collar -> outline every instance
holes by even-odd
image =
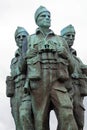
[[[39,29],[41,28],[37,28],[36,31],[36,35],[41,34],[43,34],[41,30]],[[50,28],[49,31],[48,35],[55,35],[55,34]]]

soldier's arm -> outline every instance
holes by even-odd
[[[61,49],[60,53],[62,57],[63,58],[67,59],[69,64],[69,70],[70,74],[73,73],[75,65],[73,57],[71,53],[70,54],[70,50],[68,46],[66,41],[61,37],[60,38],[61,43],[61,47],[60,51]]]

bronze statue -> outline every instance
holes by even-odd
[[[7,96],[10,97],[11,109],[12,115],[14,119],[16,128],[16,130],[34,130],[33,119],[32,111],[31,106],[31,97],[29,93],[24,93],[24,88],[23,88],[25,83],[26,75],[26,63],[24,57],[24,52],[28,51],[27,50],[27,44],[26,40],[28,35],[29,35],[27,31],[22,27],[18,27],[15,32],[15,40],[18,47],[18,48],[15,53],[15,57],[12,59],[10,69],[11,67],[11,76],[7,76]]]
[[[37,27],[35,34],[29,35],[27,31],[22,27],[18,27],[15,32],[15,39],[18,49],[16,50],[14,58],[12,59],[10,67],[11,71],[11,75],[6,77],[6,93],[7,97],[10,97],[11,111],[15,122],[16,130],[50,130],[49,122],[50,118],[50,114],[51,110],[54,110],[58,123],[57,130],[83,130],[84,122],[84,111],[85,109],[83,105],[83,100],[86,95],[87,97],[87,66],[83,64],[81,60],[77,56],[76,50],[72,48],[75,38],[75,31],[74,26],[70,25],[61,30],[61,36],[56,34],[50,29],[51,25],[51,14],[49,10],[45,6],[40,6],[36,11],[34,16]]]
[[[73,27],[71,24],[65,27],[61,30],[61,37],[62,35],[67,42],[70,49],[70,51],[73,56],[75,63],[75,69],[74,73],[71,76],[72,82],[73,98],[72,96],[73,100],[73,106],[74,106],[73,110],[76,122],[78,126],[78,130],[83,130],[84,124],[84,113],[85,109],[83,105],[83,102],[84,96],[87,96],[87,78],[86,74],[83,73],[82,68],[86,68],[87,70],[87,68],[77,56],[77,54],[76,50],[72,48],[72,47],[74,43],[76,31],[75,33],[74,25]]]
[[[35,130],[46,130],[50,129],[48,124],[49,122],[49,115],[51,110],[54,110],[58,121],[58,130],[78,130],[74,117],[73,112],[73,106],[71,101],[67,90],[65,86],[65,82],[69,79],[69,75],[73,74],[74,69],[73,60],[72,61],[72,56],[70,53],[69,48],[65,40],[61,37],[57,35],[50,29],[51,23],[51,14],[49,10],[42,6],[41,6],[36,10],[35,15],[35,21],[38,27],[35,34],[30,35],[28,39],[28,46],[26,55],[27,65],[27,73],[26,82],[24,86],[24,87],[26,91],[30,91],[32,103],[32,107],[34,115]]]

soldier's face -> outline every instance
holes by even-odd
[[[27,33],[26,32],[23,32],[19,33],[16,37],[16,42],[18,47],[21,48],[22,48],[23,41],[27,39]]]
[[[65,33],[64,37],[67,42],[69,47],[71,47],[74,43],[75,37],[75,33],[71,32],[70,32],[66,34]]]
[[[37,21],[37,25],[40,27],[45,27],[49,28],[51,25],[50,13],[48,12],[43,12],[38,16]]]

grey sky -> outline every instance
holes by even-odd
[[[87,7],[86,0],[82,1],[83,0],[72,0],[74,1],[66,0],[20,0],[4,0],[0,1],[0,35],[1,33],[0,42],[1,46],[0,47],[0,54],[1,58],[0,67],[0,81],[1,85],[0,98],[0,130],[15,130],[14,122],[12,116],[11,117],[10,103],[9,98],[7,98],[5,94],[6,88],[5,82],[6,76],[10,74],[10,63],[12,58],[13,58],[15,50],[16,50],[16,46],[14,38],[14,33],[17,26],[22,26],[27,29],[27,30],[29,33],[30,34],[34,33],[37,26],[35,25],[34,18],[34,13],[37,8],[41,5],[46,6],[51,12],[52,18],[51,16],[52,22],[51,28],[55,33],[60,34],[61,29],[69,24],[71,24],[75,27],[76,31],[76,37],[74,45],[74,47],[77,51],[78,52],[78,56],[83,62],[83,63],[87,64],[87,43],[86,39],[87,27]],[[51,130],[53,130],[56,124],[56,120],[54,115],[52,111],[51,117],[52,115],[51,122]],[[84,130],[87,130],[87,111],[86,109],[85,117],[85,125]],[[87,98],[85,98],[84,102],[85,108],[87,108]]]

